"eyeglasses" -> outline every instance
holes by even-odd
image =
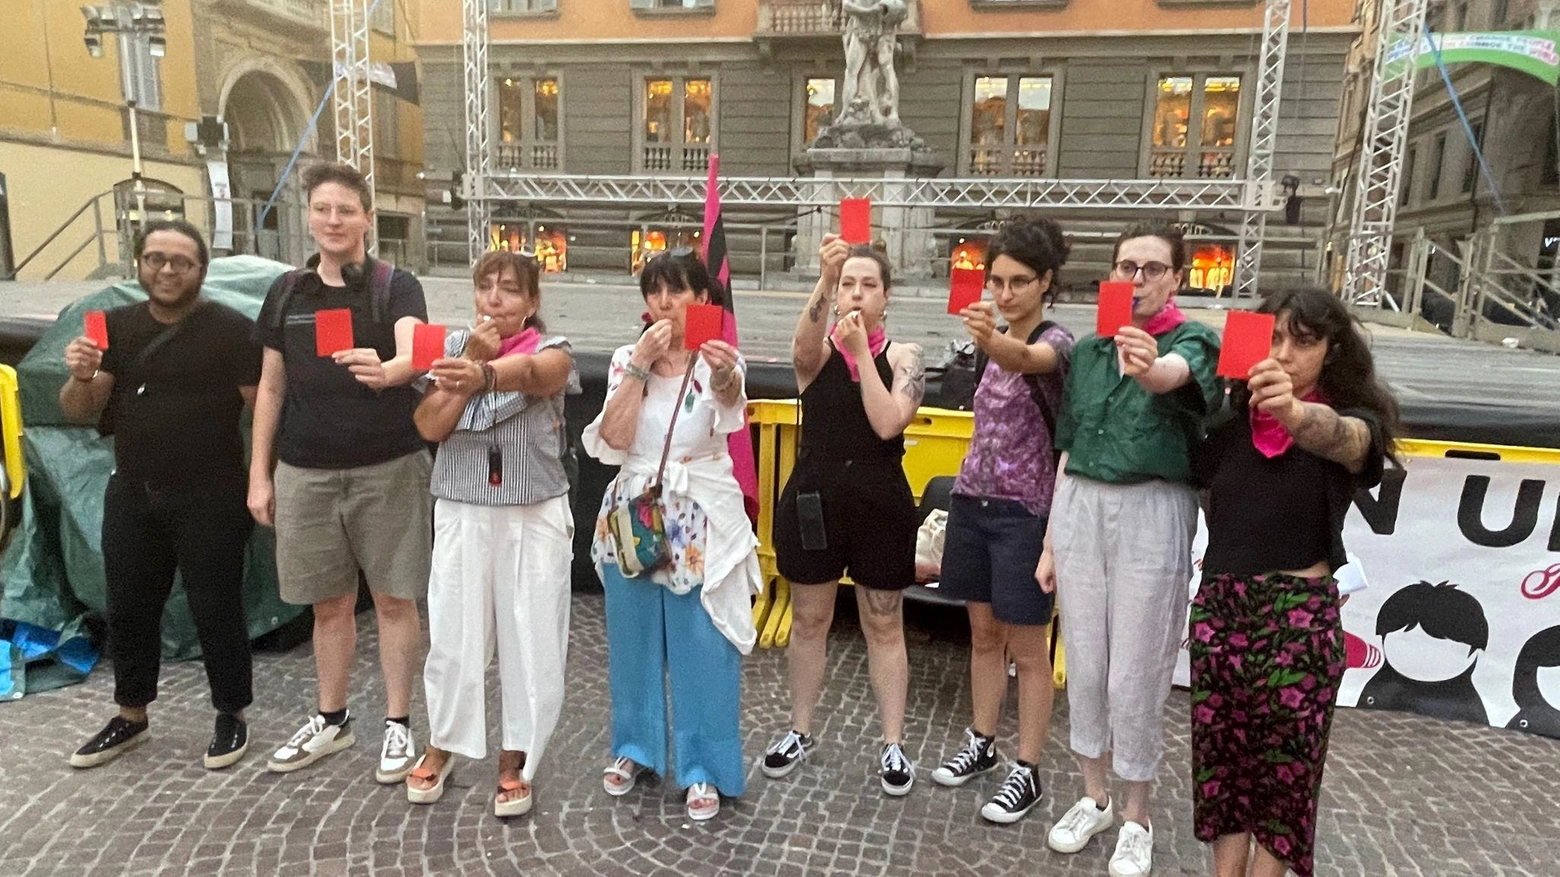
[[[1119,277],[1128,280],[1135,279],[1136,274],[1141,271],[1146,281],[1156,281],[1172,270],[1170,266],[1157,262],[1148,262],[1141,265],[1131,260],[1122,260],[1113,265],[1115,274]]]
[[[667,255],[672,258],[679,259],[687,258],[695,255],[695,249],[690,246],[681,246],[667,251]]]
[[[139,258],[140,263],[154,272],[159,271],[166,267],[170,267],[177,273],[183,274],[194,271],[200,264],[182,256],[168,257],[161,253],[152,252],[142,254]]]

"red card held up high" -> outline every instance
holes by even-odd
[[[957,315],[965,308],[981,300],[985,282],[985,272],[978,269],[954,268],[950,275],[950,289],[947,310],[948,314]]]
[[[415,370],[428,370],[435,361],[445,356],[445,346],[446,326],[437,324],[418,324],[414,327],[413,346],[413,360],[412,365]]]
[[[344,308],[319,310],[315,312],[315,327],[317,356],[330,356],[340,351],[353,349],[354,345],[351,310]]]
[[[871,228],[871,200],[863,198],[842,199],[839,206],[840,218],[840,232],[842,239],[851,244],[870,244],[872,239]]]
[[[1217,370],[1218,376],[1243,380],[1249,377],[1252,367],[1269,357],[1272,347],[1272,338],[1275,326],[1275,315],[1243,311],[1230,311],[1227,316]]]
[[[106,350],[109,346],[109,341],[107,329],[105,311],[89,311],[84,314],[84,333],[95,345],[100,350]]]
[[[1130,282],[1102,282],[1099,287],[1097,322],[1096,334],[1102,337],[1115,337],[1121,328],[1131,325],[1136,287]]]
[[[690,351],[699,349],[705,342],[722,338],[722,322],[725,311],[720,305],[708,304],[690,304],[686,310],[684,322],[684,349]]]

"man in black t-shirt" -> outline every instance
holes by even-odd
[[[420,668],[421,633],[416,600],[427,592],[432,538],[431,457],[412,420],[418,397],[410,387],[412,335],[427,314],[422,289],[415,277],[367,257],[364,238],[373,224],[372,193],[361,175],[347,164],[320,164],[304,172],[309,230],[319,248],[317,263],[279,278],[269,291],[257,322],[257,336],[263,347],[263,366],[254,420],[248,507],[258,522],[276,529],[278,578],[283,600],[314,607],[313,643],[319,685],[316,712],[268,761],[273,772],[294,772],[355,742],[347,700],[356,635],[354,614],[361,572],[374,599],[387,701],[382,746],[375,776],[380,783],[400,783],[411,770],[417,753],[408,718],[411,685]],[[320,311],[350,310],[351,347],[319,353],[333,344]]]
[[[218,719],[203,764],[212,770],[236,763],[248,748],[244,710],[252,701],[252,666],[242,593],[245,548],[254,525],[247,511],[244,452],[239,423],[244,404],[253,404],[260,373],[260,349],[252,340],[253,322],[235,310],[199,298],[210,256],[198,231],[186,221],[149,222],[134,243],[139,282],[150,299],[106,312],[108,348],[84,336],[72,340],[64,352],[69,376],[58,397],[63,412],[76,423],[94,422],[115,435],[115,468],[105,491],[101,540],[106,579],[109,643],[119,715],[69,759],[73,767],[86,768],[109,762],[149,739],[147,707],[157,696],[163,612],[178,570],[197,631]]]

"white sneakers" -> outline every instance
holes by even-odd
[[[1054,825],[1048,835],[1048,844],[1054,851],[1070,854],[1082,851],[1093,837],[1113,825],[1115,816],[1113,802],[1108,802],[1102,810],[1093,797],[1085,796],[1070,808]],[[1148,877],[1152,870],[1152,829],[1132,821],[1125,821],[1119,833],[1116,848],[1109,861],[1109,877]]]
[[[415,765],[418,755],[413,737],[409,728],[398,722],[386,720],[383,740],[379,763],[374,776],[379,783],[388,785],[402,783]]]

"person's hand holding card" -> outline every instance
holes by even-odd
[[[960,311],[960,316],[973,343],[983,349],[996,330],[996,323],[993,303],[985,301],[976,301]]]
[[[1245,311],[1230,311],[1227,316],[1217,369],[1217,376],[1246,381],[1256,365],[1269,357],[1272,347],[1275,324],[1275,315]]]

